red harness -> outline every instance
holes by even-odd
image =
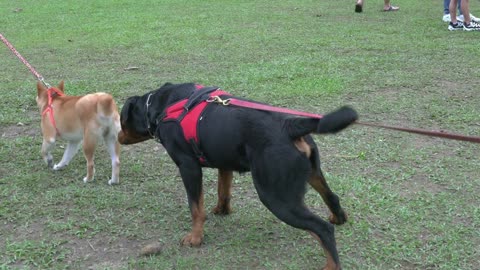
[[[49,114],[49,118],[51,123],[55,129],[57,133],[57,135],[60,135],[60,133],[57,128],[53,113],[53,108],[52,104],[53,100],[53,94],[57,94],[58,96],[62,96],[64,95],[62,92],[55,88],[52,87],[47,90],[47,92],[48,100],[47,105],[43,112],[42,113],[42,117],[46,116],[45,115],[45,114]]]
[[[200,101],[192,108],[188,110],[185,109],[185,104],[190,100],[186,98],[175,103],[168,107],[165,112],[165,116],[162,121],[171,121],[173,120],[178,122],[182,128],[185,140],[191,144],[199,160],[203,164],[207,164],[207,160],[200,150],[199,143],[198,128],[198,124],[201,119],[202,113],[208,104],[205,99]],[[221,90],[214,90],[213,92],[209,93],[209,97],[216,96],[226,95],[230,95],[230,94]],[[197,90],[204,88],[200,85],[196,85]]]

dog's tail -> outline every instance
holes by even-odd
[[[339,109],[328,114],[319,119],[315,118],[305,118],[301,117],[289,118],[285,120],[284,127],[286,131],[290,138],[295,139],[308,134],[313,133],[317,134],[334,133],[338,132],[345,128],[354,122],[358,119],[358,115],[356,111],[348,106],[344,106]]]
[[[116,104],[113,98],[110,94],[102,93],[98,93],[97,111],[99,118],[105,125],[110,127],[112,133],[116,134],[121,130],[120,123],[120,118]]]

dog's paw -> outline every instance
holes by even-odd
[[[341,211],[340,214],[337,215],[331,214],[329,218],[330,223],[338,225],[341,225],[347,222],[348,218],[348,215],[343,211]]]
[[[60,164],[56,164],[53,166],[53,170],[57,171],[62,169],[66,166]]]
[[[93,181],[94,180],[93,176],[90,180],[88,177],[84,177],[83,180],[84,183],[87,183]]]
[[[46,161],[48,168],[54,168],[53,159],[54,158],[49,158],[51,159],[47,159]]]
[[[202,243],[203,239],[203,235],[193,234],[194,233],[189,233],[182,239],[181,244],[181,245],[186,246],[195,247],[199,247]]]
[[[231,213],[232,211],[230,206],[228,205],[217,205],[214,209],[213,207],[212,213],[216,215],[227,215]]]
[[[117,179],[110,179],[108,182],[109,185],[115,185],[119,184],[119,180]]]

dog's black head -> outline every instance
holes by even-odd
[[[141,104],[142,97],[134,96],[127,99],[121,111],[121,120],[120,118],[121,126],[121,130],[118,135],[118,141],[122,144],[133,144],[141,142],[152,138],[147,128],[147,124],[145,120],[145,111],[144,104]]]
[[[195,84],[192,83],[176,84],[167,83],[158,89],[141,96],[134,96],[127,99],[121,111],[121,127],[122,129],[119,134],[118,139],[121,144],[133,144],[153,138],[155,136],[159,136],[157,128],[157,118],[161,115],[168,105],[190,96],[195,90]]]

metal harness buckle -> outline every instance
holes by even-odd
[[[209,97],[206,101],[206,102],[211,103],[217,103],[222,105],[227,106],[229,105],[231,100],[229,99],[222,99],[218,96],[213,96]]]

